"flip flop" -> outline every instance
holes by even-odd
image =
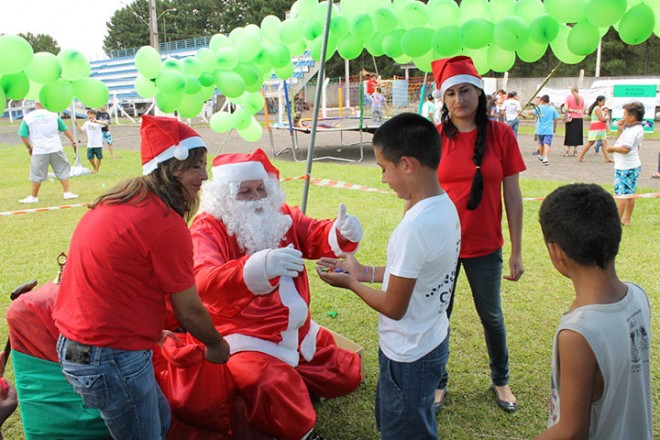
[[[660,173],[655,173],[651,175],[651,178],[656,179],[660,179]]]
[[[446,387],[443,389],[437,391],[443,391],[442,398],[438,401],[434,401],[434,409],[436,414],[438,414],[441,410],[444,404],[444,400],[446,399],[448,392],[448,388]]]
[[[494,393],[496,398],[497,404],[502,410],[509,413],[513,413],[517,411],[518,407],[518,401],[511,402],[500,399],[499,394],[495,385],[494,384],[490,387]]]

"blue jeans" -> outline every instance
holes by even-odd
[[[434,408],[434,395],[436,386],[444,372],[449,350],[449,335],[441,344],[419,360],[408,363],[402,363],[391,360],[379,349],[379,357],[380,372],[378,380],[375,403],[375,411],[376,423],[383,440],[438,440],[437,425]]]
[[[507,125],[509,125],[512,129],[516,138],[517,138],[519,123],[519,119],[517,116],[516,118],[510,121],[507,121]]]
[[[485,339],[490,361],[491,377],[493,383],[497,386],[507,385],[509,380],[509,368],[508,349],[506,339],[506,329],[501,304],[502,254],[501,248],[486,256],[471,258],[459,258],[455,279],[457,281],[461,266],[463,266],[471,289],[476,310],[484,328]],[[448,379],[446,369],[437,389],[445,389]],[[453,307],[455,289],[454,285],[447,313],[450,318]]]
[[[156,382],[152,362],[152,354],[150,350],[133,351],[81,345],[60,335],[57,345],[57,350],[64,376],[81,397],[86,407],[99,409],[101,416],[114,439],[128,440],[129,439],[152,440],[165,438],[169,429],[171,418],[169,404]]]

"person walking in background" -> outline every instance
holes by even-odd
[[[141,150],[143,175],[126,181],[100,196],[81,219],[73,233],[59,292],[51,315],[60,334],[56,348],[64,376],[83,400],[85,407],[98,409],[113,439],[164,439],[170,427],[171,414],[168,402],[156,381],[152,359],[154,345],[162,339],[169,305],[182,326],[205,346],[204,357],[212,363],[226,363],[230,353],[229,345],[217,331],[196,290],[193,269],[193,245],[186,221],[192,217],[198,205],[198,192],[206,178],[206,145],[194,130],[173,118],[142,115]]]
[[[660,179],[660,151],[658,154],[658,162],[657,171],[650,176],[655,179]]]
[[[87,111],[88,120],[82,125],[81,130],[85,132],[87,137],[87,158],[92,166],[93,168],[91,172],[93,174],[97,174],[100,168],[103,157],[102,150],[103,143],[102,128],[107,125],[107,123],[96,120],[96,111],[92,109]]]
[[[538,140],[539,150],[538,160],[546,166],[549,165],[549,154],[554,134],[556,131],[559,115],[554,106],[550,105],[550,100],[549,95],[543,95],[540,100],[540,106],[534,108],[534,112],[537,118],[535,134]]]
[[[496,108],[497,120],[500,122],[505,122],[506,118],[504,106],[504,102],[507,98],[507,94],[505,90],[499,89],[496,96]]]
[[[507,215],[511,254],[508,263],[509,269],[504,278],[516,282],[524,273],[522,258],[522,199],[518,174],[526,169],[519,147],[511,129],[502,123],[489,120],[483,82],[469,57],[458,56],[434,61],[431,65],[436,85],[443,95],[442,121],[438,127],[442,137],[442,153],[438,173],[439,182],[456,206],[460,219],[462,236],[459,262],[455,281],[462,266],[465,270],[475,305],[483,326],[490,362],[492,387],[498,406],[508,412],[516,412],[519,403],[509,387],[509,361],[505,323],[501,305],[502,249],[504,241],[502,231],[502,199]],[[436,407],[440,408],[447,391],[447,378],[445,374],[436,391]],[[453,303],[449,303],[448,312],[449,317]],[[455,286],[452,290],[452,301],[455,293]]]
[[[522,112],[522,108],[519,101],[517,93],[518,92],[512,91],[507,93],[507,98],[503,104],[505,114],[506,122],[512,129],[517,139],[519,123],[519,117]]]
[[[106,110],[106,106],[102,106],[96,113],[96,119],[100,122],[107,122],[102,128],[102,139],[107,145],[111,158],[122,158],[119,156],[115,156],[113,147],[113,143],[112,136],[109,130],[109,126],[111,122],[111,118],[109,114]]]
[[[631,102],[623,106],[623,117],[618,122],[618,138],[614,145],[607,148],[608,153],[613,153],[615,174],[614,179],[614,191],[616,195],[633,195],[636,191],[637,181],[641,171],[641,162],[639,156],[639,149],[643,139],[644,129],[642,123],[645,111],[644,105],[640,102]],[[617,198],[616,203],[622,225],[630,225],[635,202],[635,198]]]
[[[375,124],[380,124],[382,121],[382,114],[383,108],[385,104],[385,99],[381,92],[380,87],[376,87],[372,96],[372,104],[371,108],[372,112],[372,122]]]
[[[566,147],[566,151],[570,151],[571,147],[573,150],[573,155],[577,156],[577,147],[584,145],[583,126],[584,107],[585,105],[584,100],[579,94],[578,87],[574,85],[571,89],[571,93],[565,98],[565,115],[564,119],[565,123],[565,135],[564,144]]]
[[[586,162],[585,155],[596,142],[600,142],[604,157],[606,162],[613,162],[607,150],[606,138],[608,127],[607,125],[608,121],[607,115],[602,110],[606,100],[606,96],[599,95],[589,108],[587,113],[590,117],[590,124],[588,134],[588,142],[579,153],[578,158],[579,162]],[[569,156],[569,148],[567,147],[563,156]]]
[[[436,124],[435,119],[435,100],[432,93],[427,95],[427,100],[423,104],[421,110],[421,115],[429,120],[435,124]]]
[[[55,113],[44,109],[40,102],[35,101],[35,110],[24,116],[18,132],[31,157],[30,164],[31,195],[18,201],[21,203],[30,204],[38,202],[38,195],[41,185],[48,177],[48,169],[50,164],[55,175],[59,179],[63,189],[63,197],[66,201],[80,196],[69,191],[70,164],[63,148],[59,134],[61,131],[70,141],[75,152],[77,148],[77,142],[60,117]]]

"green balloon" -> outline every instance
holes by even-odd
[[[74,90],[72,85],[68,80],[60,79],[52,83],[43,86],[39,93],[39,100],[45,109],[58,113],[66,109],[71,103],[74,97]]]
[[[313,17],[311,18],[322,24],[324,28],[327,17],[328,9],[328,5],[327,1],[322,1],[316,4],[316,9]],[[338,7],[333,4],[332,8],[331,17],[336,17],[341,15]]]
[[[135,56],[135,64],[139,73],[146,78],[151,79],[156,78],[160,72],[161,68],[161,58],[159,53],[152,46],[142,46],[137,52]]]
[[[395,58],[399,57],[403,54],[403,50],[401,46],[401,42],[402,38],[406,31],[402,29],[399,29],[389,33],[384,37],[382,47],[386,55],[391,58]]]
[[[346,60],[352,60],[358,57],[362,53],[363,47],[360,39],[356,37],[351,33],[348,33],[339,43],[337,47],[339,55]]]
[[[422,56],[430,52],[434,33],[433,29],[427,28],[419,27],[417,28],[409,29],[402,35],[401,46],[403,52],[414,59]]]
[[[186,87],[183,92],[188,95],[196,95],[200,93],[202,86],[197,77],[190,75],[186,75]]]
[[[515,7],[515,14],[520,17],[528,23],[530,23],[539,16],[547,14],[545,7],[541,0],[519,0]]]
[[[471,58],[475,67],[480,75],[484,75],[490,71],[490,66],[488,62],[488,55],[489,47],[484,47],[480,49],[464,49],[462,54]]]
[[[463,0],[459,8],[459,20],[462,24],[470,20],[478,19],[485,20],[490,18],[488,3],[486,0]]]
[[[531,39],[517,51],[518,58],[522,61],[528,63],[532,63],[537,61],[542,58],[545,53],[547,49],[547,43],[539,43]]]
[[[168,58],[162,61],[161,71],[164,70],[171,70],[178,71],[182,73],[183,73],[183,68],[182,64],[178,59],[174,58]]]
[[[61,77],[66,80],[71,81],[75,81],[84,77],[88,77],[91,72],[91,67],[88,61],[82,53],[74,49],[64,49],[57,55],[62,66],[62,70]]]
[[[159,95],[178,95],[184,92],[186,85],[186,78],[184,74],[178,71],[170,69],[164,69],[155,80],[156,87],[160,90]]]
[[[210,72],[214,71],[217,67],[216,63],[215,52],[214,52],[207,48],[201,48],[195,53],[195,57],[199,60],[202,66],[203,71]]]
[[[342,12],[342,15],[346,16],[350,21],[359,15],[369,12],[365,6],[366,6],[362,0],[340,0],[340,8]]]
[[[199,77],[199,81],[202,86],[204,87],[215,86],[215,78],[213,73],[209,72],[203,72]]]
[[[257,92],[248,93],[244,94],[244,107],[247,112],[251,115],[253,115],[257,113],[264,108],[264,98],[261,93]]]
[[[237,45],[236,44],[241,36],[246,33],[245,28],[240,26],[231,30],[231,31],[228,36],[229,39],[233,45]]]
[[[297,14],[298,18],[307,19],[314,19],[317,10],[318,2],[315,0],[299,0],[296,2],[298,5],[298,9]]]
[[[515,0],[490,0],[490,12],[491,20],[496,23],[503,19],[507,17],[513,16],[515,13],[515,8],[516,4]]]
[[[27,76],[24,72],[18,72],[20,73],[8,74],[3,75],[0,81],[0,87],[2,90],[5,97],[16,101],[24,99],[28,94],[30,87],[30,82]],[[3,99],[0,103],[5,104]]]
[[[282,44],[274,44],[272,45],[265,45],[265,50],[267,57],[268,62],[274,67],[283,67],[291,61],[291,53],[286,45]]]
[[[361,14],[355,18],[351,24],[351,32],[355,37],[360,39],[365,40],[371,37],[374,32],[374,27],[373,22],[371,18],[368,14]]]
[[[292,56],[299,56],[303,54],[304,54],[307,49],[307,45],[303,39],[300,39],[295,42],[296,43],[286,44],[290,51]]]
[[[584,20],[587,16],[588,0],[545,0],[544,3],[547,13],[556,18],[559,22],[566,23],[576,23]]]
[[[261,29],[265,38],[272,43],[280,42],[280,34],[279,34],[282,23],[278,17],[273,15],[268,15],[262,19],[261,24]]]
[[[168,94],[161,91],[156,95],[156,104],[159,109],[165,113],[172,113],[176,111],[179,107],[183,98],[183,94]]]
[[[29,42],[20,36],[8,34],[0,35],[0,74],[11,74],[20,72],[27,68],[32,63],[34,54],[33,50]]]
[[[559,24],[557,20],[549,15],[545,14],[540,16],[539,16],[533,20],[530,25],[530,39],[540,44],[547,44],[553,41],[557,36],[559,32]]]
[[[529,27],[523,19],[514,15],[502,19],[495,24],[494,28],[493,39],[496,45],[507,51],[514,51],[525,45],[529,38]]]
[[[564,25],[560,25],[558,35],[550,44],[553,54],[561,61],[567,64],[576,64],[582,61],[585,57],[580,55],[576,55],[568,49],[567,41],[570,30],[571,29]]]
[[[624,43],[631,45],[636,45],[644,42],[652,35],[655,25],[655,20],[653,11],[647,4],[641,3],[634,6],[628,10],[620,21],[618,30],[619,36]]]
[[[216,71],[215,75],[216,79],[216,85],[222,94],[231,99],[240,96],[245,90],[245,82],[243,79],[238,73],[230,71]]]
[[[250,125],[252,117],[244,108],[240,107],[234,113],[234,124],[235,128],[239,129],[246,129]]]
[[[598,29],[592,25],[589,21],[585,20],[574,25],[570,31],[567,38],[567,48],[573,53],[577,55],[588,55],[594,52],[597,48],[600,41],[600,35]]]
[[[432,73],[432,68],[431,63],[435,58],[430,50],[422,56],[412,58],[412,61],[417,68],[422,71],[428,73]]]
[[[589,22],[596,27],[608,27],[619,21],[626,11],[627,4],[627,0],[590,0],[587,8],[589,12],[587,15]]]
[[[198,92],[197,94],[185,94],[182,98],[177,110],[180,116],[184,118],[194,118],[198,116],[201,112],[204,104],[204,100]]]
[[[393,58],[394,62],[400,64],[407,64],[412,62],[412,58],[404,54],[401,55],[401,56]]]
[[[375,32],[372,36],[368,43],[365,47],[372,56],[377,57],[384,55],[384,50],[382,46],[384,38],[386,34],[381,32]]]
[[[494,25],[490,21],[483,19],[472,19],[465,22],[461,27],[461,39],[463,46],[469,49],[478,49],[483,48],[490,44],[493,40]]]
[[[203,67],[201,63],[198,58],[194,57],[187,57],[182,61],[183,67],[183,72],[188,75],[191,75],[195,77],[199,77],[203,71]]]
[[[227,132],[234,128],[234,121],[233,114],[228,112],[220,111],[212,115],[209,121],[209,125],[212,130],[216,132],[221,133]]]
[[[294,19],[288,19],[282,23],[279,34],[282,41],[287,44],[293,44],[300,40],[302,36],[302,21]]]
[[[453,25],[449,26],[445,26],[436,30],[433,35],[432,42],[433,51],[440,57],[449,57],[457,55],[460,51],[462,46],[461,39],[461,28],[458,26]]]
[[[27,95],[26,94],[26,99],[33,100],[38,100],[41,89],[43,86],[43,84],[30,80],[30,88]]]
[[[32,62],[25,70],[25,72],[29,79],[44,84],[48,84],[53,82],[60,78],[62,69],[60,62],[56,55],[48,52],[38,52],[34,54]]]
[[[74,94],[85,106],[95,108],[107,105],[109,94],[108,87],[101,81],[95,78],[81,78],[73,83]]]
[[[496,45],[491,45],[493,46],[489,46],[488,51],[487,59],[490,66],[493,71],[498,72],[505,72],[509,70],[513,67],[515,60],[515,51],[506,50]]]
[[[372,14],[372,19],[374,27],[377,32],[386,33],[390,32],[398,27],[399,22],[397,17],[391,8],[377,8]]]
[[[315,61],[320,61],[321,58],[323,39],[322,35],[314,40],[308,43],[308,46],[310,50],[310,54]],[[337,43],[333,41],[335,40],[329,39],[326,54],[326,61],[328,61],[334,54],[337,48]]]
[[[232,47],[233,45],[232,41],[224,34],[214,34],[211,38],[209,45],[209,49],[213,52],[217,52],[217,50],[223,47]]]
[[[312,41],[323,35],[323,28],[320,23],[314,20],[308,20],[303,23],[302,32],[303,38],[307,41]]]
[[[263,134],[263,130],[261,126],[257,120],[251,117],[251,121],[248,127],[244,129],[237,129],[238,134],[245,140],[249,142],[256,142],[260,140]]]
[[[244,82],[246,87],[252,88],[256,85],[258,89],[263,83],[262,78],[262,74],[258,67],[250,63],[239,63],[234,70],[234,72],[240,75]],[[287,64],[291,64],[290,58]]]
[[[7,99],[1,87],[0,89],[0,102],[5,103],[6,103],[6,99]],[[2,110],[4,111],[4,106]]]
[[[428,12],[425,4],[420,2],[415,1],[407,4],[402,9],[400,19],[402,26],[407,29],[423,27],[428,23]]]
[[[341,15],[339,16],[335,16],[331,18],[330,28],[330,32],[336,39],[341,39],[348,34],[350,30],[351,24],[347,18]]]
[[[290,63],[285,66],[281,68],[277,68],[273,69],[274,72],[277,77],[283,80],[290,78],[294,73],[294,67],[292,63]]]
[[[454,25],[458,22],[459,12],[459,8],[457,4],[454,0],[439,0],[435,1],[429,1],[427,5],[428,17],[429,22],[433,28],[438,29],[445,26]]]
[[[152,98],[156,96],[158,92],[158,89],[155,84],[153,80],[147,78],[141,75],[138,75],[135,80],[134,84],[134,88],[138,95],[144,98]]]
[[[233,70],[239,62],[239,57],[238,52],[236,48],[229,46],[218,48],[215,54],[216,67],[221,70]]]
[[[246,32],[238,38],[238,40],[235,45],[236,51],[238,53],[238,57],[240,61],[250,61],[258,54],[261,49],[261,38],[253,33],[249,32]]]

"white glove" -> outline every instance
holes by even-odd
[[[288,247],[275,249],[269,251],[266,257],[266,278],[271,279],[280,276],[296,277],[304,268],[304,262],[301,251],[293,248],[291,244]]]
[[[363,236],[363,230],[360,221],[355,216],[346,214],[346,207],[343,203],[339,205],[339,213],[335,222],[336,228],[343,237],[348,240],[355,243],[360,242]]]

